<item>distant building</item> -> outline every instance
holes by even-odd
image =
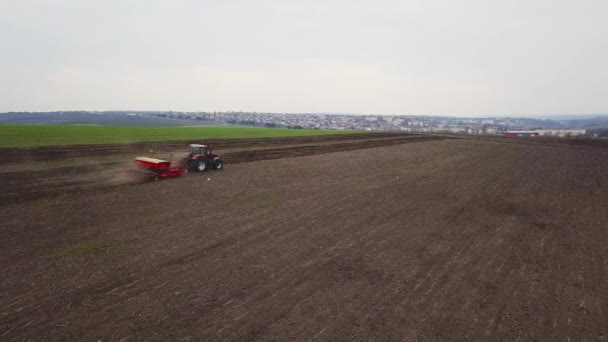
[[[576,136],[583,135],[587,134],[585,129],[555,129],[553,130],[535,130],[542,136],[552,136],[563,137]]]
[[[526,131],[520,130],[522,131],[505,131],[501,134],[504,136],[513,137],[524,137],[539,136],[539,132],[535,131]]]

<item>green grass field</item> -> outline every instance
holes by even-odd
[[[203,140],[215,138],[255,138],[324,135],[333,134],[356,133],[355,131],[321,130],[237,127],[215,126],[186,127],[164,126],[100,126],[78,125],[27,125],[0,125],[0,147],[23,147],[94,144],[129,143],[143,141],[195,140]]]

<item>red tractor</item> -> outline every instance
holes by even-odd
[[[179,162],[179,167],[185,171],[205,172],[209,167],[217,170],[223,170],[223,162],[219,155],[213,152],[210,146],[199,144],[189,144],[190,150]]]

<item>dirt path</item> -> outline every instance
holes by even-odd
[[[236,164],[220,173],[208,173],[210,180],[189,178],[114,188],[105,192],[76,194],[1,207],[0,214],[9,225],[0,231],[2,271],[6,278],[0,284],[0,337],[7,340],[48,339],[122,340],[348,340],[443,341],[466,340],[603,340],[607,332],[608,310],[606,228],[608,224],[608,161],[603,154],[588,150],[457,140],[445,140]]]

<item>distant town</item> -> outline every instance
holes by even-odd
[[[549,118],[545,119],[533,118],[501,117],[466,118],[462,117],[406,115],[372,115],[317,113],[288,114],[283,113],[237,112],[232,111],[220,112],[131,111],[115,111],[103,112],[72,111],[68,112],[18,112],[0,113],[0,123],[84,124],[121,125],[232,125],[256,127],[302,129],[364,130],[369,131],[398,131],[420,133],[443,133],[476,135],[545,136],[568,137],[608,138],[608,114],[582,118],[574,116],[562,118]]]

